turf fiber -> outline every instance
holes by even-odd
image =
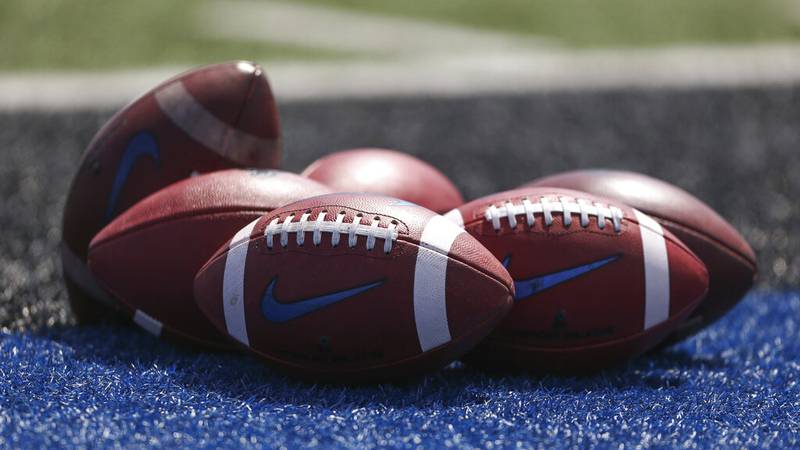
[[[800,405],[798,319],[800,315],[800,293],[757,293],[750,296],[736,311],[703,335],[656,355],[634,361],[630,365],[585,378],[532,377],[528,375],[484,373],[458,364],[431,376],[399,384],[353,387],[311,385],[292,381],[263,367],[259,362],[241,355],[199,353],[169,345],[127,326],[52,329],[42,333],[15,333],[4,336],[0,347],[0,446],[45,448],[87,445],[137,447],[149,446],[211,448],[247,446],[345,448],[370,447],[426,448],[465,447],[475,448],[637,446],[701,448],[715,446],[788,448],[798,446],[798,409]]]
[[[0,114],[0,190],[3,199],[0,223],[0,447],[21,448],[64,447],[394,447],[417,448],[754,447],[785,448],[798,446],[800,276],[798,207],[800,156],[800,88],[788,86],[768,89],[630,92],[552,93],[502,98],[378,100],[298,103],[281,106],[287,145],[286,168],[296,171],[327,151],[356,146],[374,145],[401,148],[440,166],[470,198],[510,187],[547,173],[578,167],[606,167],[638,170],[677,183],[709,203],[743,232],[758,253],[761,270],[760,286],[728,316],[696,337],[662,352],[637,359],[624,366],[580,379],[481,371],[457,364],[435,374],[397,384],[350,387],[313,385],[292,381],[244,355],[200,352],[158,341],[124,322],[78,328],[67,308],[57,256],[61,210],[68,183],[83,148],[110,112]]]

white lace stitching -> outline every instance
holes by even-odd
[[[366,249],[371,250],[375,247],[376,239],[384,240],[383,251],[388,254],[392,248],[392,243],[398,238],[397,225],[393,221],[385,228],[379,226],[380,218],[376,216],[368,224],[364,223],[364,217],[360,214],[356,215],[353,223],[344,223],[345,212],[341,212],[336,215],[334,221],[326,220],[328,213],[323,211],[319,213],[315,221],[309,221],[310,213],[303,213],[297,221],[293,221],[295,214],[290,214],[282,222],[276,217],[267,226],[264,232],[267,248],[272,249],[274,245],[274,235],[279,234],[281,247],[287,247],[290,233],[296,233],[295,241],[298,246],[303,246],[305,241],[305,233],[312,232],[312,240],[314,245],[320,245],[322,240],[322,233],[331,233],[331,244],[334,248],[339,245],[341,233],[346,234],[349,249],[357,246],[358,236],[366,236]]]
[[[499,208],[492,204],[485,212],[485,218],[492,223],[495,230],[499,230],[501,226],[501,218],[507,218],[510,228],[516,228],[518,221],[516,216],[525,216],[528,227],[533,227],[535,223],[535,214],[543,214],[545,226],[550,226],[553,221],[552,212],[560,212],[563,216],[563,223],[565,227],[570,227],[572,223],[572,214],[578,214],[580,218],[580,225],[586,228],[589,224],[590,216],[596,216],[599,229],[605,229],[606,219],[611,220],[615,232],[619,233],[621,229],[621,221],[624,216],[622,211],[618,207],[604,205],[599,203],[592,203],[583,199],[575,199],[568,197],[559,197],[557,202],[552,201],[546,197],[541,197],[536,203],[532,202],[527,198],[523,199],[521,204],[516,205],[508,201]]]

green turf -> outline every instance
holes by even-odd
[[[202,3],[194,0],[68,0],[0,0],[0,69],[93,69],[131,67],[164,64],[174,65],[207,63],[235,59],[254,59],[259,60],[289,58],[310,59],[336,56],[329,52],[275,44],[247,43],[214,39],[204,36],[201,23],[195,13]]]
[[[336,58],[356,56],[348,54],[281,44],[242,42],[211,37],[205,33],[201,13],[204,0],[0,0],[0,70],[75,69],[94,69],[136,67],[164,64],[187,65],[242,58],[259,60]],[[624,46],[649,46],[692,43],[742,43],[772,41],[795,41],[800,39],[800,6],[791,12],[786,0],[457,0],[302,0],[309,4],[319,4],[379,14],[395,15],[545,37],[563,45],[581,47]]]
[[[744,43],[800,39],[800,6],[792,6],[792,0],[412,0],[304,0],[309,3],[347,8],[361,11],[421,18],[479,27],[547,37],[566,45],[583,47],[622,46],[650,46],[691,43]]]

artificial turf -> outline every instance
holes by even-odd
[[[657,354],[643,357],[621,367],[588,377],[543,377],[524,374],[489,373],[457,364],[432,375],[395,384],[358,386],[312,385],[288,379],[251,358],[237,354],[203,353],[165,343],[127,325],[50,329],[41,333],[17,332],[0,336],[0,448],[94,447],[287,448],[558,448],[615,447],[705,448],[714,446],[788,448],[799,445],[800,378],[800,292],[755,292],[718,324],[691,340]]]
[[[398,148],[417,155],[441,168],[469,198],[512,187],[547,173],[578,167],[605,167],[638,170],[670,181],[698,195],[733,223],[751,243],[759,256],[760,280],[757,290],[721,321],[688,342],[600,374],[576,379],[486,372],[459,365],[406,383],[352,387],[308,385],[277,375],[252,358],[236,354],[203,353],[161,342],[126,324],[114,323],[90,327],[76,327],[68,310],[58,262],[61,211],[65,193],[82,150],[111,112],[0,113],[0,230],[0,447],[304,447],[580,447],[797,447],[800,291],[800,189],[799,88],[787,86],[772,88],[544,93],[511,97],[310,102],[280,105],[286,144],[285,168],[297,171],[326,152],[349,147],[373,145]]]

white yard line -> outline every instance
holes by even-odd
[[[358,63],[340,64],[287,64],[267,67],[279,96],[289,99],[423,95],[454,96],[560,90],[597,89],[720,86],[757,86],[800,82],[800,46],[760,46],[756,47],[698,47],[637,50],[570,51],[550,50],[480,54],[447,58],[439,57],[409,59],[383,64]]]
[[[136,70],[97,72],[40,72],[18,73],[0,73],[0,110],[32,109],[37,110],[69,110],[93,108],[118,107],[187,68],[178,66]]]
[[[704,46],[648,49],[569,50],[543,40],[506,33],[484,31],[451,25],[284,2],[243,0],[209,0],[198,7],[197,16],[200,26],[212,36],[228,39],[268,41],[358,54],[356,59],[309,62],[266,62],[264,66],[280,101],[334,98],[365,98],[395,96],[469,96],[556,90],[720,86],[751,86],[800,83],[800,45]],[[163,67],[152,69],[122,71],[53,73],[0,73],[0,110],[65,110],[118,107],[187,67]]]
[[[359,98],[409,96],[463,96],[561,90],[641,88],[687,88],[703,86],[736,87],[800,83],[800,46],[695,47],[642,50],[611,50],[593,51],[537,50],[500,53],[463,55],[446,58],[440,56],[399,58],[383,62],[355,61],[329,62],[278,62],[263,64],[279,101],[289,101],[334,98]],[[185,68],[174,67],[145,70],[77,73],[34,73],[0,74],[0,110],[64,110],[117,107]]]
[[[480,30],[437,22],[388,16],[341,9],[287,2],[243,0],[210,0],[201,7],[197,15],[205,32],[214,37],[242,41],[263,41],[344,52],[392,55],[407,55],[469,53],[477,51],[506,51],[511,49],[530,48],[554,44],[545,40],[516,34]]]

